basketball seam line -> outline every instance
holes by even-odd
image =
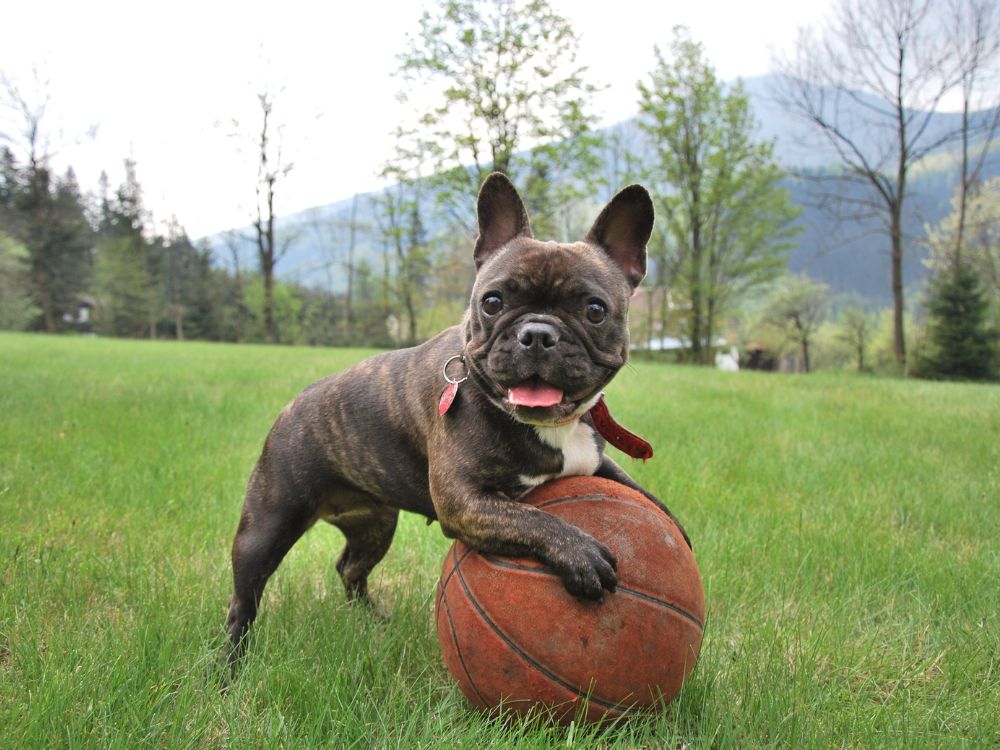
[[[457,552],[454,545],[452,547],[452,556],[457,558],[456,559],[452,569],[448,574],[447,578],[441,581],[439,591],[438,600],[440,600],[448,583],[454,575],[457,568],[465,558],[471,554],[472,550],[470,547],[466,546],[465,551],[459,559],[457,556]]]
[[[444,588],[442,586],[442,592],[440,601],[444,604],[445,612],[457,656],[470,686],[483,705],[487,707],[488,703],[476,685],[465,662],[458,639],[454,623]],[[462,560],[456,560],[455,566],[459,565]]]
[[[460,569],[456,567],[458,578],[469,600],[489,627],[518,655],[531,666],[557,684],[579,697],[608,709],[623,712],[627,712],[633,708],[635,704],[619,704],[589,695],[557,675],[521,649],[509,636],[502,631],[479,604],[469,588]]]
[[[650,509],[657,509],[644,497],[642,502],[636,502],[634,498],[620,498],[597,493],[591,493],[587,494],[568,496],[555,498],[543,501],[536,506],[539,509],[566,502],[577,500],[596,500],[617,502]]]
[[[615,591],[641,598],[662,606],[679,614],[694,624],[703,632],[704,624],[695,616],[679,606],[640,591],[626,587],[618,586]],[[501,559],[481,552],[480,556],[489,562],[500,567],[554,577],[559,576],[549,568],[523,565]]]

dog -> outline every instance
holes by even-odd
[[[401,509],[438,521],[444,534],[480,551],[500,555],[533,556],[557,573],[567,590],[576,597],[596,601],[616,587],[616,558],[602,542],[557,517],[518,502],[518,498],[545,480],[568,475],[594,475],[614,480],[643,492],[670,516],[669,511],[604,453],[605,436],[638,456],[649,455],[648,445],[613,422],[603,404],[602,392],[626,361],[629,342],[627,320],[629,299],[646,272],[646,247],[653,225],[653,204],[645,188],[635,184],[622,190],[603,208],[583,242],[568,244],[535,240],[521,196],[507,177],[495,172],[482,183],[477,206],[479,233],[473,253],[477,273],[464,321],[416,347],[380,354],[307,387],[277,416],[251,475],[232,549],[234,591],[226,624],[234,662],[257,611],[266,582],[301,535],[320,519],[332,523],[347,539],[336,565],[349,600],[370,603],[367,577],[389,549]]]

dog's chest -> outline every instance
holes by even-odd
[[[576,420],[570,424],[554,427],[533,427],[541,442],[562,453],[562,469],[556,473],[531,476],[522,474],[519,479],[524,485],[532,487],[554,478],[567,476],[586,475],[593,475],[600,464],[600,454],[592,427],[580,420]]]

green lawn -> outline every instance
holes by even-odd
[[[801,377],[713,371],[637,363],[621,374],[607,397],[618,421],[650,439],[657,451],[652,462],[631,466],[637,478],[666,500],[693,536],[710,611],[701,659],[685,691],[668,713],[597,730],[489,721],[469,710],[441,664],[432,617],[434,586],[448,540],[417,517],[405,517],[389,556],[372,577],[373,591],[393,612],[384,624],[347,605],[332,566],[342,541],[336,529],[316,527],[293,550],[269,586],[243,674],[226,695],[219,694],[214,676],[230,584],[228,554],[246,479],[275,414],[302,386],[365,355],[358,351],[140,342],[0,334],[0,747],[210,747],[503,748],[998,747],[1000,733],[1000,388],[824,375]]]

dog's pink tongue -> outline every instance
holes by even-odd
[[[535,380],[526,382],[510,388],[508,392],[508,401],[516,406],[537,407],[548,407],[560,403],[563,397],[563,391],[544,382]]]

